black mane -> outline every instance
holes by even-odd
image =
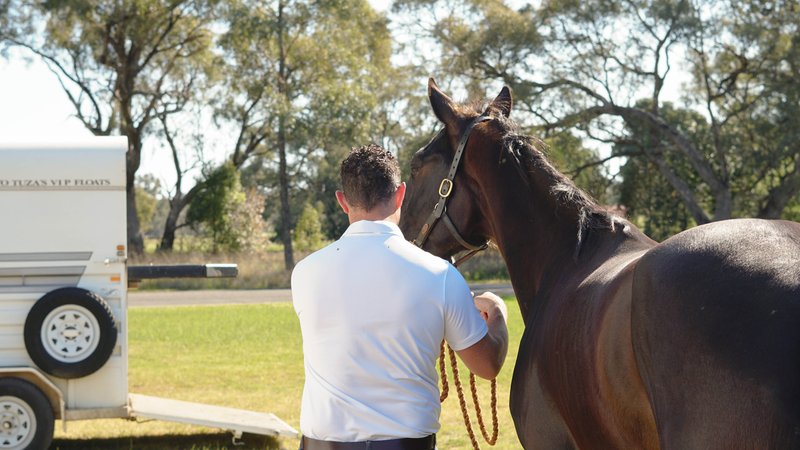
[[[521,134],[515,121],[501,114],[494,114],[493,118],[499,129],[502,142],[502,147],[503,154],[510,156],[528,184],[532,186],[535,179],[546,178],[546,184],[550,186],[550,193],[558,207],[575,211],[577,216],[577,241],[576,256],[579,252],[587,232],[593,229],[614,229],[614,217],[588,194],[576,186],[573,181],[559,171],[547,160],[546,153],[548,146],[544,141],[535,137]],[[478,104],[469,105],[479,111],[487,111]]]

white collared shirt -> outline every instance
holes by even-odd
[[[443,338],[457,351],[470,347],[486,335],[489,329],[475,307],[466,281],[451,264],[420,249],[405,240],[396,224],[386,221],[359,221],[351,225],[339,240],[300,261],[292,273],[292,298],[302,329],[305,370],[305,382],[301,410],[300,427],[302,434],[311,438],[346,442],[423,437],[438,431],[440,408],[436,363]]]

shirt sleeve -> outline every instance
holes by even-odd
[[[450,264],[445,276],[444,299],[445,339],[453,350],[458,351],[468,348],[482,339],[488,332],[488,327],[475,305],[468,285],[459,272]]]

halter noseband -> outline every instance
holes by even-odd
[[[446,177],[441,181],[438,192],[439,198],[434,208],[419,233],[413,242],[418,247],[422,248],[434,226],[441,219],[451,234],[461,246],[470,251],[465,255],[453,263],[457,266],[468,259],[478,252],[488,248],[488,241],[478,246],[472,245],[465,240],[458,231],[446,211],[446,207],[448,199],[452,192],[454,185],[453,181],[469,137],[474,126],[480,123],[492,119],[488,116],[482,115],[473,120],[467,127],[461,137],[448,173]]]

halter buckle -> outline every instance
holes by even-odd
[[[453,181],[445,177],[440,184],[438,194],[439,192],[440,197],[445,198],[449,197],[452,191],[453,185]]]

